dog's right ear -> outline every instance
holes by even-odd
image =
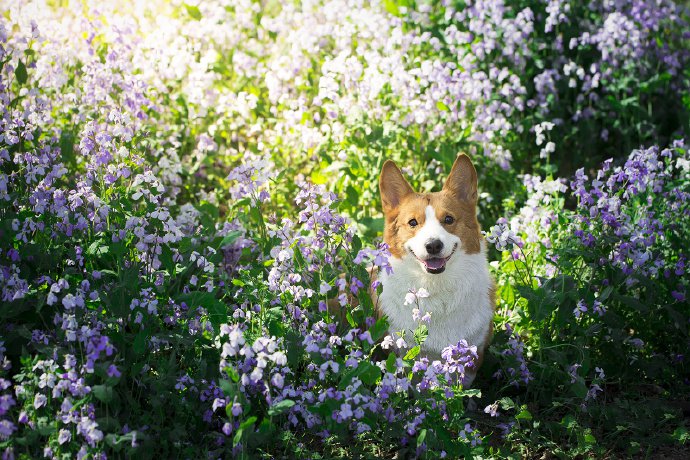
[[[384,163],[380,177],[379,184],[384,214],[398,207],[404,197],[415,192],[414,191],[403,176],[400,170],[393,161],[388,160]]]

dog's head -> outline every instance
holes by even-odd
[[[481,233],[476,216],[477,194],[477,173],[468,155],[461,154],[456,160],[441,192],[429,193],[415,193],[394,162],[389,160],[384,163],[379,183],[385,219],[384,240],[389,246],[392,255],[399,259],[415,258],[421,270],[434,274],[443,273],[448,265],[463,254],[472,254],[480,252]]]

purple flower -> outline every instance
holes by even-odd
[[[4,420],[0,420],[0,440],[6,440],[18,429],[11,421],[3,419]]]
[[[72,436],[70,431],[65,429],[60,429],[58,437],[58,443],[61,445],[65,443],[70,441]]]
[[[35,409],[38,409],[46,405],[47,401],[47,397],[41,393],[37,393],[34,398],[34,400],[33,405]]]
[[[117,367],[113,364],[112,364],[108,366],[107,375],[110,377],[120,378],[121,374]]]
[[[488,414],[492,417],[496,417],[499,415],[498,408],[498,402],[496,402],[490,405],[489,405],[484,408],[484,412]]]
[[[490,233],[488,234],[484,232],[486,239],[489,243],[494,244],[497,250],[502,251],[511,247],[519,243],[519,240],[513,231],[509,229],[507,224],[498,224],[490,228]]]
[[[574,316],[578,319],[580,318],[582,314],[587,312],[588,310],[587,306],[583,300],[579,300],[577,304],[575,309],[573,311]]]

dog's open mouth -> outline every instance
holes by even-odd
[[[446,258],[431,258],[424,260],[420,260],[428,273],[437,274],[442,273],[445,269],[446,263],[450,257]]]
[[[423,266],[428,273],[435,274],[439,274],[444,272],[447,262],[451,257],[454,253],[457,248],[457,242],[451,253],[446,257],[430,257],[426,259],[422,259],[419,257],[410,249],[410,251],[417,259]]]

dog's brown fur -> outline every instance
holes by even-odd
[[[415,193],[409,185],[393,161],[385,161],[380,178],[380,187],[385,218],[384,241],[388,244],[392,255],[399,258],[404,255],[404,242],[413,237],[417,231],[423,227],[426,218],[425,213],[426,206],[432,205],[440,222],[449,215],[455,219],[452,224],[444,224],[447,231],[458,235],[464,242],[467,254],[479,253],[480,249],[481,233],[476,215],[477,193],[476,185],[477,174],[467,155],[461,155],[455,163],[441,192],[423,193]],[[419,223],[415,228],[408,224],[413,218]]]

